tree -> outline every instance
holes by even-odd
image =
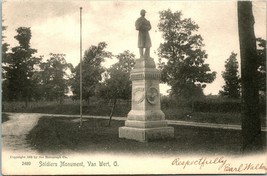
[[[7,77],[6,73],[8,65],[10,54],[8,53],[9,45],[10,44],[4,43],[2,45],[2,69],[3,67],[2,71],[3,85],[2,84],[3,89],[4,89],[8,88],[6,86],[6,82],[8,81],[5,81]],[[7,95],[2,95],[5,96]]]
[[[222,74],[223,79],[224,77],[225,84],[223,87],[223,91],[220,91],[220,94],[223,96],[230,98],[239,98],[240,96],[240,79],[238,73],[238,64],[237,57],[236,59],[237,54],[232,52],[229,58],[226,60],[225,65],[225,70]]]
[[[5,81],[6,77],[6,72],[4,68],[5,66],[6,68],[6,66],[5,62],[6,63],[8,59],[8,55],[9,45],[8,43],[4,42],[4,38],[6,38],[6,35],[5,37],[4,32],[7,28],[7,26],[3,25],[4,21],[3,16],[2,17],[2,69],[3,67],[2,72],[2,91],[4,92],[8,92],[7,83],[7,81]],[[2,93],[2,100],[4,100],[8,99],[8,96],[7,95]]]
[[[101,97],[102,97],[106,99],[111,99],[113,100],[113,104],[110,115],[108,126],[110,126],[111,119],[113,115],[114,111],[117,101],[117,99],[130,99],[131,95],[131,89],[130,72],[134,67],[134,62],[135,64],[134,58],[135,56],[127,50],[120,54],[115,57],[118,59],[118,62],[111,66],[107,71],[108,76],[102,85],[99,91],[100,98]]]
[[[201,48],[204,46],[202,37],[196,33],[199,27],[196,23],[189,18],[182,19],[182,12],[176,12],[172,13],[170,9],[160,12],[160,21],[158,25],[159,31],[161,31],[163,36],[164,42],[160,44],[158,51],[159,58],[160,62],[159,67],[162,71],[161,81],[170,85],[172,89],[171,93],[176,96],[181,96],[185,98],[189,98],[199,96],[203,93],[202,89],[206,86],[205,83],[210,83],[214,80],[216,76],[216,72],[211,72],[208,64],[205,64],[205,60],[207,57],[206,51]],[[166,64],[163,59],[167,60]]]
[[[261,38],[257,38],[256,40],[257,44],[257,48],[258,62],[258,70],[257,68],[258,74],[258,79],[259,89],[264,95],[265,98],[266,94],[266,40],[265,40]]]
[[[2,26],[2,41],[5,40],[3,39],[7,37],[4,35],[3,34],[3,30],[4,32],[7,28],[7,26]],[[4,22],[3,18],[2,20],[2,24]]]
[[[242,96],[242,112],[241,116],[242,122],[242,148],[243,152],[249,152],[262,150],[261,127],[259,112],[259,89],[257,75],[258,77],[258,71],[257,73],[258,65],[257,59],[256,40],[254,30],[254,19],[252,9],[252,1],[238,1],[238,21],[239,39],[241,59],[241,74]]]
[[[104,42],[100,42],[97,46],[92,45],[89,49],[85,51],[84,56],[82,62],[82,89],[83,99],[89,102],[89,98],[95,94],[95,89],[97,85],[102,79],[102,74],[103,74],[105,70],[101,64],[104,60],[106,58],[111,58],[112,54],[109,52],[105,50],[107,46],[108,45]],[[71,87],[74,97],[74,99],[78,99],[80,95],[80,64],[78,64],[74,69],[72,72]]]
[[[66,62],[64,54],[56,54],[50,53],[50,57],[47,61],[40,64],[40,68],[41,70],[39,74],[40,75],[39,84],[41,85],[42,93],[45,99],[49,101],[56,100],[60,103],[62,103],[66,94],[68,90],[68,76],[67,72],[68,68],[70,70],[73,66],[70,64]]]
[[[5,20],[3,18],[3,14],[2,17],[2,43],[5,37],[6,39],[6,37],[3,33],[7,28],[7,26],[3,25],[3,24]],[[5,3],[5,2],[6,1],[2,2]]]
[[[7,53],[9,45],[9,43],[8,45],[5,41],[4,43],[4,38],[6,38],[6,37],[3,33],[7,28],[7,26],[2,25],[2,62],[3,60],[4,62],[7,58]],[[2,23],[3,25],[4,20],[2,18]]]
[[[36,85],[34,84],[33,77],[35,71],[35,67],[40,63],[41,59],[40,57],[36,57],[32,56],[38,51],[31,48],[30,45],[31,33],[31,29],[26,27],[21,27],[16,30],[18,34],[14,38],[18,40],[20,46],[13,47],[7,57],[3,60],[5,76],[6,86],[7,88],[3,94],[7,94],[8,100],[21,100],[25,101],[26,108],[28,103],[31,98],[32,94],[35,90]]]
[[[8,61],[9,54],[8,53],[8,46],[10,46],[6,43],[3,43],[2,46],[2,88],[1,86],[2,90],[2,100],[5,101],[9,99],[10,94],[8,89],[8,85],[9,81],[7,79],[7,75],[8,65],[6,64]]]

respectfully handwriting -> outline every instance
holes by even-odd
[[[209,159],[206,157],[202,157],[198,159],[188,160],[182,160],[181,158],[177,158],[172,161],[172,165],[180,166],[184,169],[188,166],[192,165],[199,166],[201,170],[205,165],[220,165],[220,168],[224,166],[226,164],[227,160],[222,157],[217,157],[213,159]]]

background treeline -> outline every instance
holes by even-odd
[[[131,91],[130,70],[134,68],[134,63],[135,55],[131,52],[126,50],[116,55],[107,50],[107,43],[103,42],[90,46],[83,54],[82,62],[75,67],[66,61],[65,54],[59,53],[50,53],[49,58],[44,58],[44,56],[38,56],[36,49],[31,48],[30,41],[32,36],[30,27],[21,27],[17,29],[17,35],[13,37],[18,41],[19,46],[11,47],[2,40],[2,73],[3,77],[2,82],[2,110],[12,112],[35,112],[65,114],[79,114],[80,82],[80,64],[82,64],[82,89],[84,105],[84,113],[92,115],[109,115],[126,116],[130,109],[131,102]],[[225,71],[221,74],[225,81],[224,85],[218,96],[205,96],[203,91],[207,83],[213,82],[216,77],[216,72],[210,70],[209,64],[204,62],[209,56],[203,48],[204,44],[203,39],[198,33],[199,26],[190,18],[183,18],[182,13],[169,10],[160,11],[160,20],[158,26],[159,31],[162,33],[163,40],[158,49],[159,64],[157,66],[162,71],[161,82],[168,84],[171,88],[168,96],[161,96],[162,108],[165,113],[167,118],[174,119],[181,119],[185,117],[191,117],[193,113],[197,112],[220,113],[240,113],[241,105],[240,94],[241,90],[240,77],[237,58],[237,54],[232,52],[225,62]],[[260,112],[265,115],[266,99],[266,40],[259,38],[257,40],[257,49],[258,57],[254,59],[258,66],[258,74],[255,79],[257,80],[261,97]],[[111,59],[117,61],[107,69],[103,63]]]

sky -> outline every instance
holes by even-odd
[[[116,55],[126,50],[133,52],[138,58],[137,37],[138,33],[135,29],[134,23],[140,15],[140,10],[144,8],[147,12],[145,17],[151,22],[152,28],[150,32],[150,36],[152,41],[151,55],[158,64],[157,50],[161,42],[163,42],[162,35],[158,30],[157,25],[159,21],[159,11],[170,9],[174,12],[181,10],[184,18],[190,18],[200,26],[198,33],[203,37],[204,49],[208,55],[206,61],[210,66],[211,71],[217,71],[216,79],[204,89],[204,93],[216,95],[222,88],[224,81],[221,75],[224,70],[224,65],[226,60],[233,52],[237,53],[238,62],[240,63],[237,16],[237,1],[231,1],[163,1],[105,0],[107,1],[85,0],[6,0],[2,5],[2,15],[4,20],[3,25],[8,27],[4,34],[6,36],[5,41],[12,47],[19,45],[14,38],[17,27],[31,27],[32,34],[31,47],[38,50],[37,55],[43,55],[46,61],[49,57],[49,53],[61,53],[66,54],[66,60],[75,66],[79,63],[80,53],[80,7],[82,7],[82,40],[83,52],[92,45],[96,45],[100,42],[105,41],[108,45],[107,50]],[[254,28],[256,37],[260,37],[266,39],[266,1],[253,1],[253,12],[255,20]],[[104,66],[108,67],[117,61],[114,59],[105,61]],[[169,87],[166,85],[160,85],[161,93],[165,94]]]

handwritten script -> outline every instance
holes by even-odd
[[[200,170],[205,168],[205,166],[212,166],[217,167],[217,168],[219,171],[235,173],[248,172],[254,172],[258,171],[267,172],[267,168],[265,164],[266,163],[253,163],[249,162],[245,163],[240,162],[242,163],[233,164],[226,159],[225,157],[221,156],[222,157],[211,158],[205,157],[201,157],[197,159],[187,159],[185,160],[181,158],[176,158],[172,161],[171,165],[179,167],[185,170],[186,169],[190,169],[190,167],[200,166],[199,167]]]
[[[207,165],[219,165],[220,168],[224,166],[222,165],[225,165],[227,161],[227,160],[223,158],[225,157],[218,157],[214,159],[209,159],[205,157],[201,157],[201,158],[194,160],[183,160],[179,158],[174,159],[172,163],[172,165],[180,166],[184,169],[189,166],[195,165],[196,166],[198,165],[200,169],[204,168],[206,164]]]

